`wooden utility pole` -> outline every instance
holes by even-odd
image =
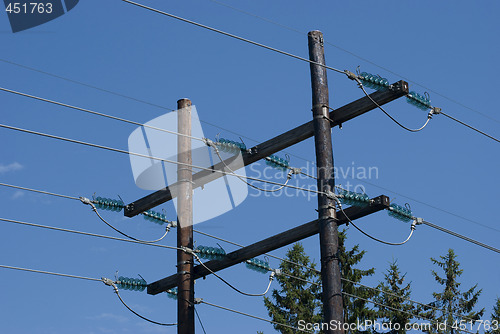
[[[321,266],[323,306],[324,322],[329,324],[333,321],[341,323],[343,319],[343,308],[340,267],[340,260],[338,256],[338,229],[335,209],[336,205],[335,201],[325,193],[334,193],[334,180],[333,157],[329,111],[329,98],[326,68],[318,64],[325,65],[323,41],[323,34],[319,31],[310,31],[308,35],[309,59],[316,64],[310,63],[312,94],[312,106],[317,169],[317,180],[318,190],[324,193],[318,193],[318,212]],[[324,333],[345,333],[342,329],[335,331],[329,327]]]
[[[178,145],[178,161],[177,180],[179,189],[177,207],[178,218],[177,247],[193,249],[193,197],[191,137],[178,135],[177,137]],[[177,280],[178,292],[177,296],[178,310],[178,334],[193,334],[195,331],[194,308],[194,292],[193,265],[193,255],[178,249],[177,254]],[[191,122],[191,101],[188,99],[182,99],[177,102],[178,106],[178,133],[190,136],[192,127]]]
[[[340,267],[338,255],[338,226],[381,210],[388,209],[390,204],[389,198],[383,195],[371,199],[365,207],[352,206],[342,211],[335,211],[335,202],[328,193],[334,193],[333,155],[331,137],[331,129],[374,109],[408,94],[408,84],[404,81],[395,82],[384,90],[377,91],[330,112],[329,107],[327,78],[325,64],[322,32],[312,30],[308,35],[309,52],[311,63],[312,100],[313,120],[303,124],[253,147],[242,153],[243,163],[237,168],[249,165],[313,136],[315,137],[318,183],[318,189],[324,193],[318,196],[318,219],[291,229],[229,253],[222,259],[209,261],[201,265],[193,266],[193,256],[183,251],[178,251],[178,273],[148,284],[147,293],[155,295],[178,286],[178,334],[194,334],[194,279],[206,276],[245,261],[249,259],[319,233],[321,253],[321,269],[323,289],[324,321],[329,324],[337,323],[338,330],[328,329],[325,333],[333,333],[342,334],[343,310]],[[191,139],[184,136],[178,136],[179,157],[178,178],[177,182],[125,206],[125,216],[132,217],[154,207],[178,197],[178,247],[193,249],[193,205],[192,200],[193,190],[225,175],[217,172],[225,169],[225,164],[232,160],[216,163],[207,170],[200,171],[193,175],[191,168]],[[191,135],[191,101],[184,99],[178,101],[179,124],[178,133]]]

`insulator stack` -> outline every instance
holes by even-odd
[[[394,203],[392,203],[389,208],[388,211],[389,216],[393,217],[404,222],[408,222],[414,220],[411,210],[407,208]]]
[[[283,170],[287,170],[289,166],[289,162],[286,160],[281,158],[274,155],[272,155],[270,156],[265,158],[266,162],[266,164],[274,168],[280,169]]]
[[[377,90],[382,90],[387,89],[390,85],[389,81],[385,78],[383,78],[378,75],[374,75],[366,72],[362,72],[358,77],[363,83],[364,86]]]
[[[158,212],[152,210],[148,210],[144,212],[142,212],[143,217],[147,220],[162,225],[166,223],[170,223],[165,214],[162,214]]]
[[[340,189],[339,191],[339,195],[340,201],[344,204],[346,204],[354,206],[365,206],[369,204],[370,203],[370,199],[368,195],[364,193],[360,193],[348,191],[349,190]]]
[[[200,246],[196,247],[195,251],[199,256],[199,257],[211,260],[216,259],[221,259],[225,257],[226,255],[225,251],[221,248],[212,247],[208,246]]]
[[[93,202],[97,208],[107,210],[118,212],[122,210],[125,206],[123,202],[124,201],[112,199],[100,197],[95,198],[97,199],[92,200],[92,204]]]
[[[224,152],[232,153],[234,154],[238,154],[247,150],[246,145],[242,143],[233,141],[228,139],[220,138],[215,144]]]
[[[176,286],[175,288],[169,289],[166,291],[168,298],[175,299],[177,299],[178,289]]]
[[[267,261],[265,261],[255,258],[251,258],[253,259],[246,260],[246,264],[247,268],[263,273],[267,273],[268,271],[272,271],[272,269]]]
[[[117,287],[120,289],[130,290],[133,291],[143,291],[145,290],[147,286],[147,282],[143,279],[139,279],[131,278],[120,276],[118,279],[117,283]]]
[[[411,91],[407,96],[407,102],[415,106],[420,109],[425,110],[431,109],[432,107],[431,102],[429,98],[423,95],[417,93],[413,91]]]

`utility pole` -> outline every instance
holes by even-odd
[[[317,162],[318,189],[324,193],[318,195],[318,219],[301,225],[229,253],[222,259],[212,260],[194,267],[192,254],[178,250],[178,268],[177,273],[151,283],[147,287],[148,294],[156,295],[178,285],[178,334],[194,334],[194,280],[235,265],[262,254],[285,246],[316,234],[320,237],[321,264],[324,322],[330,324],[335,323],[339,325],[337,330],[328,329],[325,333],[343,334],[343,307],[340,265],[338,255],[338,226],[388,208],[390,204],[389,197],[382,195],[371,199],[365,207],[350,206],[343,211],[335,211],[335,200],[325,194],[334,193],[334,176],[331,128],[339,126],[380,106],[409,94],[408,85],[405,81],[395,82],[385,89],[374,92],[368,97],[363,97],[330,112],[329,107],[327,78],[325,64],[322,32],[312,31],[308,33],[309,59],[315,63],[310,64],[312,90],[313,120],[298,126],[257,145],[242,153],[244,167],[313,136],[314,136]],[[178,226],[177,243],[179,248],[193,249],[193,190],[225,175],[214,171],[225,169],[225,162],[216,163],[208,169],[192,174],[191,138],[180,135],[178,139],[179,162],[177,182],[133,202],[125,206],[125,216],[131,217],[178,197]],[[178,133],[191,135],[191,101],[187,99],[178,100]]]
[[[177,247],[193,249],[193,197],[191,137],[190,139],[192,126],[191,123],[191,101],[188,99],[182,99],[177,101],[178,115],[178,132],[187,136],[177,135],[178,147],[178,158],[177,181],[179,185],[179,189],[177,206],[178,218]],[[177,316],[178,322],[178,334],[193,334],[195,331],[194,308],[194,292],[193,265],[193,255],[178,249],[177,254],[177,280],[178,292],[177,296],[178,312]]]
[[[323,193],[318,194],[318,213],[321,265],[322,291],[324,322],[329,324],[333,321],[343,322],[343,304],[341,286],[340,260],[338,256],[338,229],[335,209],[336,205],[335,201],[325,193],[334,192],[334,180],[333,157],[329,111],[329,99],[326,68],[318,64],[325,65],[325,61],[323,41],[323,34],[319,31],[309,31],[308,36],[309,59],[314,62],[310,64],[312,95],[312,106],[315,144],[317,168],[317,189]],[[329,327],[324,333],[344,333],[343,328],[335,331]]]

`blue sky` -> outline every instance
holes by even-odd
[[[169,111],[63,80],[4,62],[9,61],[172,109],[180,98],[189,97],[196,106],[202,122],[206,137],[241,138],[250,146],[312,119],[309,65],[118,1],[88,0],[56,20],[24,32],[11,34],[6,14],[0,14],[1,86],[145,123]],[[500,136],[496,80],[500,74],[498,62],[499,2],[435,1],[318,1],[313,4],[305,1],[225,1],[233,6],[304,32],[300,34],[209,1],[143,1],[143,3],[307,58],[307,31],[319,29],[325,34],[327,64],[338,69],[361,70],[382,75],[392,83],[406,77],[415,92],[428,91],[434,106],[496,137]],[[414,214],[429,221],[498,248],[500,232],[497,216],[499,144],[438,114],[423,131],[415,134],[402,130],[377,109],[332,130],[335,164],[340,169],[377,167],[378,175],[367,180],[339,179],[336,184],[363,185],[370,196],[385,194],[399,204],[410,203]],[[1,269],[0,274],[0,330],[12,333],[175,333],[176,328],[164,329],[144,322],[123,308],[109,287],[101,283]],[[0,158],[0,182],[76,196],[122,197],[127,203],[150,193],[135,187],[128,156],[1,129],[2,154]],[[174,273],[175,251],[0,223],[1,264],[100,278],[120,275],[135,277],[140,273],[149,283]],[[347,242],[368,250],[361,267],[376,267],[376,274],[363,282],[375,287],[394,258],[413,285],[412,299],[427,303],[438,288],[432,277],[430,257],[438,257],[453,247],[464,270],[461,279],[463,290],[477,284],[483,291],[478,304],[486,309],[486,320],[499,293],[500,270],[498,254],[422,225],[407,245],[396,247],[376,243],[350,228]],[[127,138],[136,127],[1,92],[2,123],[127,150]],[[251,189],[249,198],[234,210],[195,227],[203,231],[246,245],[316,218],[316,198],[259,196]],[[82,203],[1,187],[1,217],[109,235],[115,235]],[[240,296],[212,276],[196,283],[196,296],[213,303],[266,318],[262,298]],[[273,333],[272,325],[200,304],[198,310],[207,332]],[[166,296],[124,291],[123,298],[136,310],[157,321],[171,322],[176,320],[176,303]],[[407,237],[408,226],[381,212],[357,221],[368,232],[387,241],[400,241]],[[329,71],[330,105],[336,108],[361,97],[363,93],[345,76]],[[121,229],[140,238],[155,239],[162,234],[161,228],[140,218],[128,219],[119,214],[103,212],[107,219]],[[239,265],[220,273],[244,291],[259,293],[265,289],[267,277]],[[400,99],[387,105],[385,109],[405,125],[419,128],[427,114]],[[289,149],[292,166],[303,167],[315,159],[312,138]],[[308,254],[319,262],[318,236],[303,241]],[[216,246],[213,240],[196,235],[196,244]],[[162,205],[170,219],[176,218],[172,204]],[[299,178],[291,183],[306,187],[314,182]],[[165,240],[165,244],[175,245],[175,229]],[[249,169],[249,175],[256,175],[264,164]],[[283,257],[286,248],[274,253]],[[272,268],[280,263],[270,260]]]

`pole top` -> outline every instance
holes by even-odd
[[[184,98],[177,100],[177,104],[181,103],[189,105],[191,105],[191,100],[187,98]]]
[[[313,31],[309,31],[308,34],[309,35],[313,36],[314,35],[321,35],[322,37],[323,33],[321,31],[317,30],[311,30]]]

